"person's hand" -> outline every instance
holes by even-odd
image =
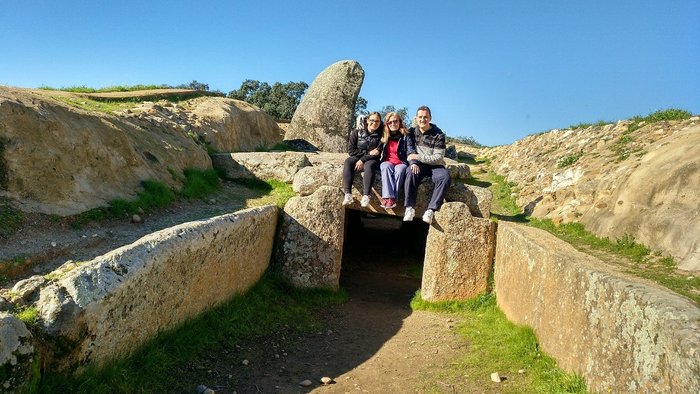
[[[374,149],[369,152],[370,155],[374,156],[379,155],[380,152],[379,151],[377,148]]]
[[[420,159],[420,155],[416,153],[413,153],[408,155],[408,160],[418,160]]]
[[[360,171],[362,171],[364,166],[364,164],[361,160],[357,162],[355,166],[355,170]]]
[[[410,166],[410,170],[411,170],[413,174],[418,174],[420,171],[420,167],[416,164],[411,164]]]

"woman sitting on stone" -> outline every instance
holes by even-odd
[[[401,117],[395,112],[390,112],[386,115],[382,141],[383,148],[380,161],[380,165],[382,186],[382,202],[381,206],[386,209],[391,209],[396,207],[396,201],[398,197],[398,191],[402,189],[408,163],[407,156],[407,145],[406,136],[408,131],[402,121]]]
[[[374,176],[379,160],[380,153],[382,148],[381,141],[382,136],[381,132],[382,126],[381,117],[378,112],[371,112],[367,118],[367,129],[359,128],[351,131],[348,143],[348,152],[349,156],[344,163],[343,174],[343,192],[345,193],[342,205],[350,205],[353,201],[351,189],[355,171],[364,171],[363,180],[363,193],[361,201],[361,206],[366,208],[369,204],[371,187],[374,180]]]

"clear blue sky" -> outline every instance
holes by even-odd
[[[57,87],[81,85],[96,87],[131,84],[179,84],[197,80],[225,93],[238,88],[244,79],[272,82],[305,81],[310,84],[318,73],[337,60],[357,59],[367,74],[360,94],[368,100],[370,111],[388,105],[407,108],[412,114],[419,105],[430,105],[434,121],[450,136],[471,136],[484,145],[509,144],[529,134],[584,122],[619,120],[671,107],[700,113],[700,0],[687,0],[433,1],[395,1],[333,0],[315,1],[59,1],[5,0],[0,3],[0,85],[37,88],[42,85]]]

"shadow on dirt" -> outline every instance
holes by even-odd
[[[336,308],[324,311],[325,326],[324,331],[298,338],[280,363],[271,363],[266,366],[266,372],[240,377],[235,387],[237,393],[281,392],[307,392],[319,386],[319,380],[325,376],[334,378],[357,369],[364,369],[363,364],[372,358],[402,327],[406,318],[411,314],[410,301],[420,287],[424,252],[428,226],[418,220],[404,224],[399,216],[371,215],[359,211],[347,210],[345,239],[340,284],[349,294],[349,300]],[[308,379],[313,382],[311,387],[304,389],[298,383]]]

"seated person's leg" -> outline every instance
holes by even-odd
[[[434,184],[434,187],[428,209],[439,210],[444,201],[444,198],[451,183],[449,173],[446,168],[442,167],[432,168],[432,180]]]

